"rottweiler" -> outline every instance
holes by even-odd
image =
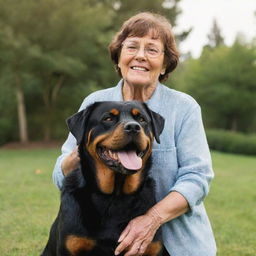
[[[97,102],[67,119],[68,128],[77,141],[80,158],[80,167],[65,177],[61,197],[61,203],[58,215],[51,228],[49,240],[41,256],[113,256],[118,243],[118,238],[131,219],[144,214],[155,204],[155,183],[148,173],[151,163],[151,156],[153,140],[160,144],[159,138],[164,126],[164,121],[163,117],[149,109],[145,103],[133,101],[121,102],[107,101],[103,102]],[[160,230],[158,230],[152,242],[143,255],[154,256],[161,255],[162,246]]]

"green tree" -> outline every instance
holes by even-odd
[[[201,57],[196,60],[192,59],[187,62],[184,67],[182,77],[177,81],[184,90],[189,93],[197,99],[201,105],[205,113],[207,125],[213,128],[219,128],[236,131],[250,132],[256,129],[253,126],[253,120],[256,115],[256,86],[255,79],[256,67],[255,63],[256,51],[255,45],[247,45],[237,41],[231,47],[223,46],[210,50],[205,48]]]
[[[209,39],[208,46],[211,48],[215,48],[219,46],[224,45],[224,37],[222,35],[221,30],[218,24],[216,19],[213,20],[213,25],[209,34],[208,35],[208,41]]]
[[[7,92],[13,92],[12,96],[16,95],[17,114],[12,113],[11,119],[14,125],[14,117],[19,120],[20,140],[26,142],[29,138],[49,140],[56,137],[63,128],[63,120],[69,115],[76,111],[83,98],[92,91],[103,88],[113,86],[119,78],[115,72],[108,54],[108,45],[112,37],[125,19],[139,11],[152,11],[164,14],[169,18],[174,26],[176,18],[180,11],[177,4],[180,0],[171,1],[167,0],[148,1],[108,0],[99,1],[95,0],[75,0],[71,1],[65,0],[14,0],[10,1],[0,0],[0,72],[1,76],[0,85],[1,94],[4,86]],[[5,99],[0,99],[0,106],[7,103],[12,104],[13,98]],[[0,122],[0,124],[9,124],[9,121]],[[13,138],[8,135],[8,130],[5,138]]]
[[[181,0],[156,0],[152,1],[144,0],[139,1],[135,0],[115,0],[117,1],[112,1],[112,5],[114,9],[114,21],[113,26],[114,26],[113,30],[115,31],[119,30],[120,27],[124,20],[128,19],[133,15],[139,12],[146,11],[150,11],[164,15],[168,19],[169,19],[173,27],[177,26],[176,25],[177,16],[182,12],[178,5]],[[176,35],[177,40],[180,41],[185,40],[185,39],[191,31],[191,29],[186,30]]]
[[[12,28],[7,26],[2,27],[0,34],[0,50],[1,54],[0,57],[1,75],[5,77],[4,82],[5,80],[6,85],[10,85],[14,89],[16,97],[18,117],[19,122],[19,131],[20,141],[24,143],[28,141],[27,118],[26,113],[26,109],[24,96],[23,83],[23,77],[27,71],[27,63],[31,55],[31,51],[32,49],[30,44],[26,38],[21,35],[15,36]]]
[[[103,4],[89,5],[89,1],[75,0],[71,2],[68,1],[48,0],[40,1],[24,0],[8,2],[0,1],[1,10],[0,15],[0,24],[3,29],[1,40],[0,57],[9,70],[10,77],[8,85],[14,84],[16,89],[21,138],[24,143],[28,140],[27,121],[25,103],[24,88],[36,89],[23,84],[28,81],[25,77],[35,80],[35,83],[29,83],[39,87],[38,91],[41,95],[44,109],[41,113],[45,140],[51,139],[51,133],[53,125],[53,118],[57,100],[63,87],[69,83],[84,80],[89,84],[91,79],[99,77],[102,64],[98,63],[103,47],[107,48],[105,43],[108,33],[103,33],[110,21],[108,14]],[[95,68],[96,72],[91,72],[92,68]]]

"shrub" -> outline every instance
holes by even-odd
[[[222,130],[216,130],[208,129],[210,130],[206,130],[207,137],[210,149],[211,149],[224,152],[241,154],[250,155],[256,155],[256,134],[245,134],[241,133]]]

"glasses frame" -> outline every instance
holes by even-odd
[[[134,52],[129,52],[127,48],[123,47],[127,44],[124,42],[120,45],[122,46],[122,50],[124,50],[127,55],[135,56],[140,50],[141,46],[136,47],[136,49],[134,49]],[[148,48],[146,47],[144,47],[144,55],[148,58],[156,58],[160,56],[164,53],[166,52],[163,50],[159,50],[159,54],[158,54],[154,56],[151,55],[147,52]]]

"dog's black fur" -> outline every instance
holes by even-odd
[[[155,204],[154,182],[148,175],[153,139],[160,143],[159,138],[164,126],[164,119],[158,114],[150,110],[146,104],[138,102],[97,102],[80,112],[67,119],[68,126],[72,134],[76,137],[81,161],[80,167],[66,176],[61,193],[61,203],[58,215],[51,228],[49,240],[41,256],[113,256],[119,236],[131,219],[144,214]],[[107,149],[111,149],[114,153],[121,150],[129,150],[143,151],[141,170],[134,170],[124,167],[113,155],[109,156]],[[144,255],[152,256],[161,255],[160,235],[159,230]]]

